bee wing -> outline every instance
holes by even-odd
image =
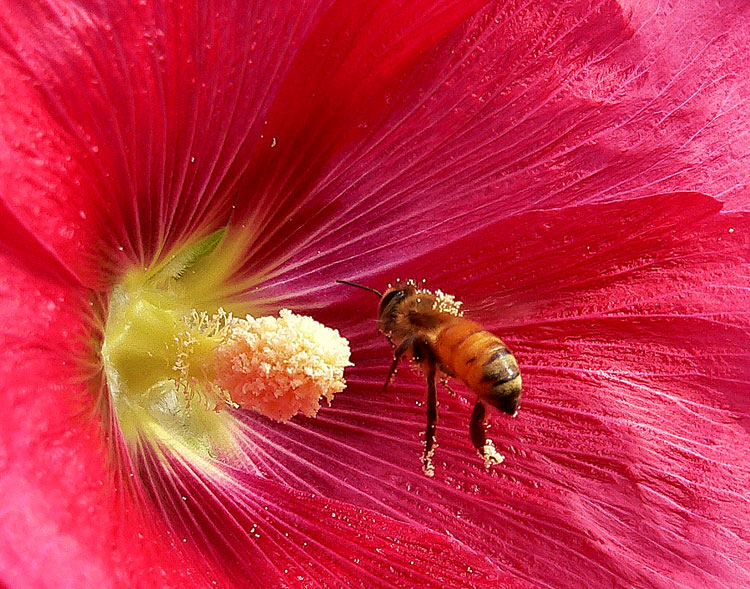
[[[522,325],[530,316],[534,316],[539,305],[535,301],[510,302],[491,297],[487,297],[464,310],[464,318],[480,323],[492,332],[501,327],[505,328]]]

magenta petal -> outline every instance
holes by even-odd
[[[4,201],[0,200],[0,234],[4,235],[0,243],[0,254],[33,272],[62,283],[73,284],[80,283],[75,271],[66,265],[58,254],[41,241],[33,229],[22,222],[7,205]]]
[[[350,255],[369,252],[366,265],[394,266],[407,238],[411,252],[423,252],[433,240],[451,238],[443,220],[459,217],[471,227],[498,215],[574,202],[630,198],[660,191],[701,190],[743,208],[748,128],[747,78],[739,68],[748,60],[746,11],[736,4],[708,8],[685,2],[664,10],[658,3],[640,2],[625,8],[615,2],[488,5],[472,18],[476,5],[467,2],[376,4],[289,5],[277,2],[251,7],[224,2],[196,7],[155,7],[147,3],[62,3],[50,0],[27,10],[12,2],[0,6],[0,88],[4,118],[0,176],[11,189],[2,195],[72,267],[75,253],[87,255],[83,269],[93,285],[109,282],[95,262],[106,261],[105,274],[147,259],[196,230],[206,231],[226,222],[234,200],[250,213],[259,235],[252,268],[262,269],[292,260],[283,270],[298,275],[333,264],[351,274]]]
[[[489,5],[435,47],[412,74],[389,85],[388,109],[377,123],[368,123],[368,133],[345,146],[326,136],[326,143],[313,142],[294,151],[294,155],[329,159],[314,176],[295,159],[276,153],[288,183],[263,202],[280,207],[252,261],[253,267],[284,262],[266,288],[279,297],[292,290],[315,289],[344,276],[355,277],[365,268],[394,268],[406,257],[429,251],[434,243],[444,243],[503,217],[533,209],[549,209],[584,202],[607,202],[675,191],[701,191],[728,202],[735,209],[747,208],[748,113],[749,82],[742,69],[748,62],[748,14],[735,3],[708,8],[687,2],[666,8],[651,1],[625,9],[617,2],[568,2]],[[351,134],[359,119],[332,122],[330,132],[336,137]],[[294,145],[309,139],[304,123],[298,120],[302,135]],[[325,92],[326,78],[322,78],[319,92]]]
[[[339,295],[348,299],[316,313],[329,324],[340,326],[355,350],[350,389],[314,420],[300,420],[281,428],[250,417],[258,455],[269,476],[285,483],[441,530],[494,560],[504,570],[555,587],[602,586],[621,583],[638,586],[746,586],[750,581],[750,525],[746,490],[750,484],[750,461],[745,450],[750,442],[750,294],[750,219],[747,214],[719,215],[719,204],[703,195],[684,193],[623,202],[530,213],[497,222],[445,248],[403,264],[397,272],[451,292],[466,301],[467,313],[495,330],[513,347],[524,373],[525,393],[517,419],[493,414],[490,434],[507,460],[488,474],[471,446],[468,434],[471,394],[458,384],[458,398],[441,391],[436,480],[426,479],[420,472],[420,434],[424,429],[424,380],[403,369],[387,392],[381,391],[390,358],[388,347],[362,309],[375,313],[375,298],[370,293],[346,290]],[[364,283],[381,288],[388,276],[371,276]]]
[[[175,461],[169,466],[170,473],[152,457],[144,456],[143,480],[147,491],[173,526],[175,535],[187,545],[194,545],[206,558],[206,566],[222,571],[235,586],[283,586],[296,587],[341,585],[368,587],[463,587],[528,587],[527,583],[500,571],[482,554],[475,553],[443,532],[432,531],[416,522],[397,521],[380,513],[315,493],[304,492],[228,467],[219,480]]]
[[[339,181],[331,168],[338,167],[337,173],[344,174],[343,161],[369,147],[373,130],[394,110],[393,97],[423,64],[426,54],[432,54],[437,44],[461,26],[484,2],[449,0],[431,3],[413,0],[376,2],[347,0],[334,3],[308,37],[293,61],[275,99],[249,167],[233,189],[239,191],[235,221],[243,228],[249,226],[258,234],[248,254],[249,269],[261,269],[270,264],[277,265],[285,254],[277,250],[282,242],[311,239],[311,229],[326,225],[350,206],[345,202],[337,202],[327,190],[326,183]],[[245,167],[245,162],[237,162],[238,167]]]
[[[219,1],[192,5],[157,4],[149,2],[62,2],[50,0],[27,6],[13,2],[0,3],[0,109],[3,113],[0,180],[5,188],[1,197],[70,265],[78,268],[90,286],[108,285],[124,265],[148,261],[162,250],[199,231],[204,232],[227,222],[231,195],[217,193],[234,160],[247,161],[247,146],[253,147],[263,125],[262,115],[283,77],[287,64],[326,6],[285,2],[251,4]]]

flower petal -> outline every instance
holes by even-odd
[[[733,208],[747,208],[748,113],[749,78],[742,73],[748,58],[748,11],[735,3],[708,7],[691,2],[672,3],[667,7],[655,2],[632,3],[564,1],[549,3],[492,3],[437,45],[411,74],[389,85],[388,110],[380,121],[368,121],[368,134],[346,146],[340,142],[361,120],[355,117],[331,120],[329,135],[318,141],[315,124],[295,119],[300,137],[290,151],[278,151],[272,164],[283,170],[286,183],[257,207],[273,203],[275,214],[249,264],[258,269],[282,263],[264,286],[268,296],[282,296],[296,290],[317,290],[341,277],[357,278],[363,269],[395,267],[404,256],[413,256],[518,212],[586,202],[606,202],[678,190],[698,190],[729,202]],[[322,77],[316,95],[326,92],[327,77]]]
[[[8,260],[13,260],[16,265],[21,265],[32,272],[64,284],[75,284],[79,283],[74,271],[64,263],[58,254],[43,243],[32,229],[23,223],[5,203],[0,199],[0,232],[4,237],[0,244],[0,254],[4,255]]]
[[[441,392],[435,481],[421,475],[419,432],[424,431],[424,380],[403,371],[385,393],[382,389],[390,354],[373,321],[361,320],[362,304],[375,309],[375,297],[360,291],[317,316],[349,337],[354,353],[349,389],[314,420],[297,420],[282,428],[248,416],[270,476],[286,483],[441,530],[490,557],[507,571],[549,586],[602,586],[614,583],[655,586],[747,585],[750,580],[748,507],[750,420],[750,297],[746,287],[750,273],[750,217],[718,214],[719,204],[703,195],[684,193],[616,203],[530,213],[498,221],[451,246],[403,264],[398,271],[459,296],[478,319],[497,331],[514,349],[524,374],[525,394],[517,420],[492,414],[490,434],[507,460],[487,473],[469,442],[468,427],[472,395],[459,384],[457,398]],[[388,277],[372,276],[364,282],[379,287]]]
[[[411,252],[423,251],[435,238],[450,239],[445,219],[461,218],[467,228],[521,210],[573,202],[641,196],[658,190],[701,189],[743,207],[744,165],[747,160],[747,79],[737,68],[747,60],[746,11],[735,5],[708,8],[687,2],[664,8],[653,2],[630,3],[567,1],[541,5],[489,5],[461,26],[477,7],[469,3],[410,4],[399,7],[399,34],[381,24],[393,11],[382,2],[370,12],[363,4],[238,6],[222,2],[190,9],[158,9],[148,3],[69,4],[50,1],[22,11],[13,2],[0,7],[3,29],[0,80],[4,122],[3,178],[13,189],[3,195],[56,251],[109,257],[108,272],[116,272],[125,260],[142,262],[197,230],[205,232],[225,222],[236,194],[258,224],[252,269],[269,271],[285,259],[286,280],[334,264],[338,276],[363,264],[392,265],[407,239]],[[91,259],[83,268],[92,283],[105,281]],[[476,204],[468,214],[462,209],[467,198]]]
[[[299,45],[325,9],[324,3],[275,2],[250,4],[220,1],[187,6],[122,0],[111,2],[64,2],[48,0],[27,7],[15,2],[0,2],[0,109],[3,113],[0,165],[4,199],[29,226],[34,226],[42,239],[81,274],[88,286],[106,286],[128,264],[148,262],[164,248],[226,223],[230,202],[217,192],[234,160],[245,161],[247,144],[253,147],[263,125],[261,116]]]
[[[168,466],[146,455],[141,480],[178,537],[196,546],[206,559],[206,566],[219,568],[237,586],[328,586],[332,583],[366,587],[400,587],[404,585],[426,587],[466,586],[481,587],[527,587],[527,583],[497,570],[483,555],[475,553],[445,534],[428,530],[424,526],[395,520],[377,512],[313,493],[299,491],[247,472],[248,461],[235,470],[228,466],[218,475],[173,459]]]
[[[0,165],[3,184],[14,188],[4,197],[28,225],[35,225],[45,242],[78,269],[90,286],[105,286],[124,265],[147,263],[177,243],[224,225],[240,190],[239,202],[264,202],[257,191],[238,182],[251,163],[251,152],[269,150],[268,117],[285,120],[294,83],[281,92],[274,117],[268,111],[289,69],[316,66],[315,82],[326,76],[342,93],[355,82],[360,98],[380,87],[380,79],[396,77],[439,38],[473,11],[479,2],[438,1],[431,8],[418,1],[383,3],[353,2],[310,3],[283,2],[248,4],[220,0],[189,7],[132,1],[75,4],[50,0],[26,9],[13,2],[0,5],[0,87],[14,90],[0,92],[0,110],[4,111],[3,156]],[[354,66],[373,70],[375,82],[348,76]],[[329,44],[327,61],[313,51]],[[331,78],[325,70],[337,71],[343,59],[348,66]],[[84,268],[71,260],[85,256],[91,258]],[[396,7],[401,18],[391,21]],[[385,107],[373,100],[376,111]],[[294,61],[300,49],[306,54]],[[266,169],[268,185],[273,175]]]

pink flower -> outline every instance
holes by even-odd
[[[750,220],[747,215],[749,12],[739,3],[700,9],[696,3],[616,2],[499,3],[461,2],[168,2],[164,1],[0,2],[0,315],[0,498],[0,581],[13,587],[316,586],[746,586],[750,584],[750,396]],[[241,249],[227,279],[206,303],[301,311],[346,335],[353,351],[348,387],[314,418],[296,417],[283,425],[256,413],[238,410],[241,456],[206,468],[157,444],[125,444],[100,353],[113,294],[131,271],[170,257],[183,243],[225,227]],[[441,388],[435,478],[424,477],[420,463],[425,380],[403,369],[384,393],[391,348],[375,328],[375,297],[334,283],[341,278],[380,288],[397,277],[421,279],[463,300],[469,315],[508,342],[520,363],[526,389],[517,419],[492,412],[490,435],[507,460],[488,472],[472,448],[467,429],[473,394],[458,383],[455,397]]]

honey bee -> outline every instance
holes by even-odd
[[[437,378],[450,390],[447,382],[450,377],[458,377],[477,397],[469,427],[472,442],[488,468],[504,459],[495,449],[492,441],[486,438],[486,405],[490,405],[511,416],[515,416],[520,404],[522,381],[518,363],[504,342],[477,323],[463,318],[460,309],[461,303],[440,291],[432,292],[411,281],[398,281],[383,293],[371,288],[351,282],[340,280],[338,282],[371,291],[380,297],[377,313],[378,330],[385,335],[394,348],[394,356],[385,383],[386,388],[396,372],[400,359],[405,357],[420,369],[427,379],[427,426],[425,434],[425,448],[422,458],[424,474],[434,476],[432,460],[436,446],[435,438],[437,421]]]

